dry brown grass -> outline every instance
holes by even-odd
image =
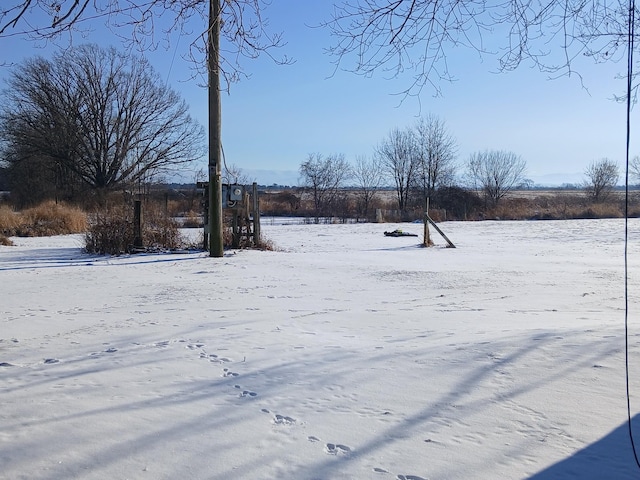
[[[6,206],[0,206],[0,232],[6,236],[47,236],[81,233],[87,230],[87,217],[85,212],[78,208],[64,204],[57,204],[51,200],[35,207],[19,212],[15,212]]]
[[[260,250],[267,251],[279,251],[279,250],[275,243],[270,239],[265,238],[262,234],[259,240],[255,246],[255,248]]]
[[[182,226],[185,228],[199,228],[203,227],[203,215],[193,211],[188,211],[182,218]]]
[[[20,226],[22,222],[22,220],[19,214],[6,205],[0,205],[0,232],[6,236],[13,236]]]
[[[624,217],[623,205],[619,199],[614,198],[607,202],[601,203],[594,203],[586,199],[584,195],[570,195],[565,193],[560,195],[545,195],[527,198],[522,196],[508,197],[501,200],[498,206],[486,210],[483,219],[519,220],[538,219],[542,220],[573,219],[616,218]],[[637,205],[631,204],[630,216],[635,216],[640,210]]]
[[[10,246],[14,245],[12,241],[7,237],[2,234],[0,234],[0,245],[5,246]]]
[[[134,229],[133,206],[120,204],[97,212],[93,214],[88,230],[85,236],[85,251],[92,253],[117,255],[138,250],[134,246],[135,240]],[[164,209],[150,203],[143,203],[142,244],[144,250],[172,250],[184,247],[184,241],[180,234],[177,222],[167,216]]]

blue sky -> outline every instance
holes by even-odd
[[[436,98],[433,91],[426,87],[418,98],[403,98],[393,94],[407,88],[408,78],[385,78],[384,72],[369,79],[344,71],[334,72],[332,60],[323,50],[333,42],[327,31],[310,27],[329,17],[331,1],[303,2],[296,0],[275,0],[266,12],[272,30],[283,32],[287,44],[280,52],[295,59],[294,65],[278,66],[266,57],[245,61],[243,65],[250,78],[232,85],[230,95],[223,94],[223,143],[227,163],[239,167],[259,183],[297,184],[297,169],[309,153],[342,154],[351,162],[358,156],[372,156],[376,145],[394,128],[412,126],[420,115],[433,114],[443,120],[459,145],[458,163],[462,166],[471,153],[487,149],[510,150],[527,161],[527,176],[537,183],[579,182],[589,162],[607,157],[622,164],[625,157],[625,106],[612,100],[613,94],[622,94],[625,82],[616,78],[625,63],[594,65],[586,61],[578,66],[586,90],[577,76],[549,80],[546,75],[524,65],[514,72],[498,74],[495,58],[482,59],[462,47],[447,52],[450,69],[457,79],[454,83],[440,82],[442,95]],[[145,53],[157,70],[190,105],[192,115],[207,126],[207,91],[198,80],[191,79],[192,65],[181,58],[190,40],[173,36],[171,49]],[[42,49],[18,37],[0,38],[3,61],[12,63],[33,55],[46,56],[51,47]],[[97,25],[91,25],[96,30],[85,40],[119,47],[119,40]],[[207,165],[205,160],[183,175],[183,181],[192,181],[197,170]],[[0,81],[5,77],[10,66],[0,67]],[[77,34],[74,43],[85,41]]]

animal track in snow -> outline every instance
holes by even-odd
[[[201,358],[205,358],[209,360],[210,362],[219,363],[224,363],[231,362],[231,359],[230,359],[226,357],[219,357],[218,355],[214,354],[208,354],[205,352],[201,352],[200,357]]]
[[[413,475],[397,475],[396,478],[398,480],[427,480],[424,478],[419,476]]]
[[[329,454],[335,455],[342,454],[347,454],[351,452],[351,448],[345,445],[341,444],[326,443],[325,448],[325,452]]]
[[[275,424],[282,425],[291,425],[296,424],[296,420],[293,418],[288,416],[284,416],[279,414],[276,414],[273,421]]]
[[[60,361],[59,359],[53,358],[47,358],[43,360],[44,365],[45,364],[52,364],[59,363]]]
[[[320,440],[320,439],[314,436],[309,436],[307,437],[308,441],[315,443],[315,442],[319,442]]]
[[[239,376],[239,374],[235,372],[230,371],[228,368],[224,368],[223,371],[224,371],[223,376],[224,377],[235,377]]]
[[[256,397],[258,394],[255,392],[247,390],[243,390],[241,394],[240,393],[240,397]]]

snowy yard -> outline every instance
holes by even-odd
[[[13,239],[17,246],[0,248],[0,479],[284,479],[307,480],[370,479],[390,480],[501,479],[630,479],[640,477],[627,435],[625,398],[623,220],[586,220],[582,221],[441,223],[441,227],[458,248],[444,248],[445,242],[432,231],[436,248],[418,248],[420,237],[388,238],[382,232],[399,227],[421,235],[421,224],[306,225],[263,224],[263,234],[280,248],[274,252],[236,251],[216,260],[202,253],[101,257],[82,254],[79,236]],[[630,221],[630,351],[632,416],[640,409],[640,220]]]

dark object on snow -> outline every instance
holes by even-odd
[[[396,229],[396,230],[389,232],[385,231],[384,234],[385,236],[394,237],[402,237],[406,236],[411,237],[416,237],[419,235],[406,232],[404,232],[400,229]]]

